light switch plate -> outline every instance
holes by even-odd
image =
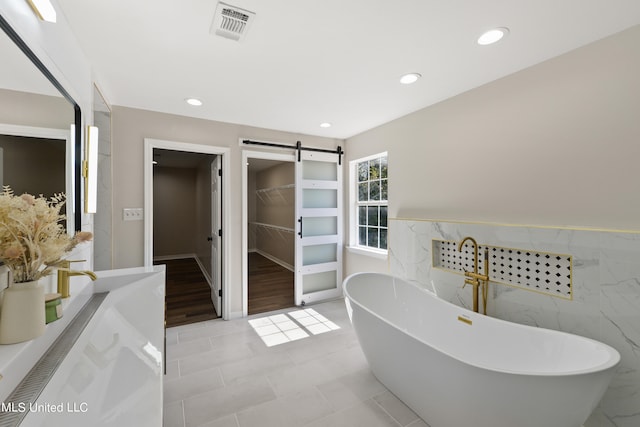
[[[123,220],[126,221],[136,221],[143,220],[143,208],[124,208],[123,211]]]

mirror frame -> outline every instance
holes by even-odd
[[[80,106],[78,104],[52,74],[3,17],[0,14],[0,27],[4,32],[47,79],[73,107],[74,111],[74,135],[72,135],[74,147],[73,184],[74,192],[72,209],[73,213],[73,231],[80,231],[82,223],[82,206],[81,193],[82,171],[81,167],[82,161],[82,119]],[[67,213],[70,207],[67,204]],[[68,230],[72,234],[72,230]]]

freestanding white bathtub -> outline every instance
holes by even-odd
[[[357,273],[344,280],[347,309],[364,353],[375,376],[393,393],[432,427],[580,427],[589,416],[605,392],[621,357],[615,349],[594,340],[562,332],[516,324],[475,313],[440,299],[424,289],[392,276],[374,273]]]

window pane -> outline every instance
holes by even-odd
[[[387,229],[380,229],[380,246],[378,246],[382,249],[387,249]]]
[[[379,246],[378,232],[378,228],[374,228],[370,227],[368,229],[368,242],[367,246],[375,248],[378,248]]]
[[[360,183],[358,186],[358,201],[367,201],[368,199],[368,184],[369,183],[365,182],[364,183]]]
[[[380,179],[380,159],[369,160],[369,180],[376,180]]]
[[[367,225],[370,226],[378,226],[379,222],[378,217],[378,207],[376,206],[370,206],[366,209],[368,209],[368,220]]]
[[[371,181],[369,184],[369,200],[380,200],[380,185],[379,181]]]
[[[366,246],[367,244],[367,228],[365,227],[359,227],[359,244],[363,246]]]
[[[365,206],[361,206],[359,207],[358,208],[358,225],[366,225],[367,215],[367,207]]]
[[[369,180],[368,179],[368,162],[360,162],[362,163],[358,163],[358,181],[360,182]]]
[[[388,195],[388,160],[385,154],[381,156],[356,163],[357,182],[351,184],[357,186],[357,209],[354,227],[357,234],[358,245],[378,249],[387,249],[388,221],[388,209],[387,205]]]
[[[387,206],[381,206],[380,209],[380,226],[383,227],[387,227],[387,210],[388,210]]]

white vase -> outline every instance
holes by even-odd
[[[0,344],[12,344],[30,340],[43,334],[45,330],[45,309],[44,286],[37,281],[30,281],[32,282],[13,283],[4,290],[4,294],[0,311]]]

